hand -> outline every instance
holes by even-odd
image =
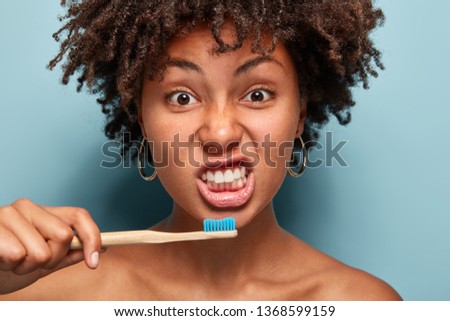
[[[101,241],[99,229],[89,214],[85,209],[72,207],[49,207],[37,205],[26,199],[21,199],[8,206],[0,207],[0,294],[10,293],[26,287],[44,276],[63,268],[85,260],[88,267],[94,269],[98,266],[99,256],[101,249]],[[83,250],[70,250],[69,246],[74,235],[74,229],[83,244]]]

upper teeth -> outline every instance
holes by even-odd
[[[214,182],[218,184],[223,183],[230,183],[234,181],[235,180],[243,179],[245,177],[246,173],[246,168],[244,167],[237,167],[233,169],[225,169],[209,170],[202,174],[202,179],[203,181],[207,181]]]

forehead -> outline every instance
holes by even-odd
[[[252,49],[253,36],[249,35],[244,41],[241,48],[234,50],[230,50],[224,53],[219,53],[216,51],[218,44],[212,33],[211,28],[205,24],[196,27],[188,33],[174,37],[170,42],[167,51],[170,58],[181,58],[201,64],[210,64],[214,60],[223,64],[234,64],[239,63],[250,58],[255,58],[264,54],[256,52]],[[237,40],[236,29],[231,21],[227,21],[222,27],[220,31],[220,40],[231,46],[235,44]],[[291,57],[283,44],[280,42],[270,54],[286,66],[293,65]],[[272,41],[272,35],[268,34],[261,37],[261,46],[270,48]]]

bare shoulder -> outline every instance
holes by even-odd
[[[300,300],[322,300],[327,301],[346,300],[350,301],[369,300],[378,301],[401,300],[399,294],[388,284],[382,280],[368,273],[358,269],[353,268],[297,239],[295,242],[295,247],[298,258],[292,266],[301,266],[301,271],[297,277],[298,291],[296,292],[295,299]]]
[[[320,278],[321,287],[320,296],[320,300],[337,300],[360,301],[393,301],[402,300],[399,294],[388,284],[382,280],[366,272],[338,263],[333,267],[322,272]]]

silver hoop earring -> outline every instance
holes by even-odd
[[[302,152],[302,156],[301,165],[300,169],[296,172],[292,169],[299,166],[299,159],[293,151],[292,159],[289,165],[288,169],[288,173],[293,177],[300,177],[304,172],[306,168],[307,162],[307,150],[301,136],[297,137],[299,138],[301,144]]]
[[[147,181],[151,181],[155,179],[157,175],[157,172],[155,168],[151,176],[146,176],[145,172],[144,171],[144,160],[146,159],[145,154],[146,156],[145,147],[146,143],[147,145],[147,141],[144,136],[143,138],[138,149],[138,171],[140,175],[143,179]]]

